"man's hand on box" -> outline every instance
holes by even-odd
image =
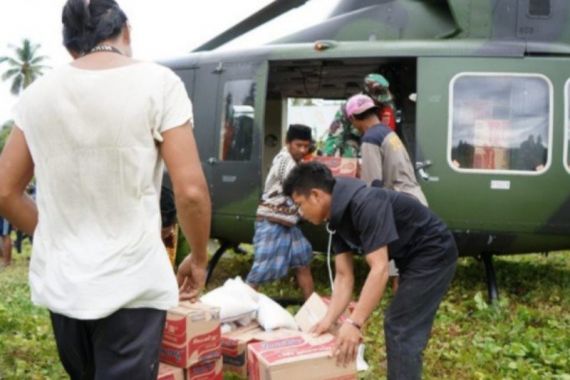
[[[350,362],[355,360],[359,344],[362,338],[360,330],[352,324],[347,323],[343,323],[338,332],[336,339],[335,347],[333,349],[333,355],[336,359],[337,365],[346,367]]]
[[[193,255],[188,255],[178,267],[177,278],[179,289],[179,297],[180,301],[187,301],[196,302],[200,296],[200,292],[204,289],[206,280],[207,272],[206,270],[207,262],[200,263],[193,260]]]
[[[332,326],[332,323],[330,322],[325,318],[324,318],[311,328],[310,332],[317,336],[321,335],[328,332]]]

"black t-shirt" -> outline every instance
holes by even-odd
[[[333,249],[334,253],[351,252],[367,254],[387,245],[389,257],[395,260],[400,270],[411,262],[430,265],[456,255],[456,246],[452,235],[445,224],[429,209],[408,194],[375,187],[368,187],[363,181],[347,178],[337,178],[332,194],[330,227],[337,232],[333,236]]]

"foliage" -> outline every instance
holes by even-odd
[[[11,131],[12,126],[13,128],[14,122],[10,120],[6,122],[0,127],[0,152],[2,151],[4,146]]]
[[[316,105],[313,99],[311,98],[292,98],[291,101],[291,106],[297,106],[295,107],[304,106],[314,106]]]
[[[30,300],[30,293],[27,283],[28,277],[29,247],[27,240],[24,247],[26,254],[13,253],[12,265],[5,268],[0,267],[0,317],[0,379],[4,380],[34,379],[63,379],[68,378],[59,362],[47,310],[33,306]]]
[[[494,258],[500,289],[500,302],[496,305],[488,305],[483,264],[472,258],[461,258],[455,279],[438,312],[432,333],[432,337],[424,354],[424,379],[570,379],[570,312],[570,251],[548,255],[525,255]],[[386,361],[382,320],[383,313],[391,298],[391,293],[388,289],[386,296],[367,324],[365,332],[366,359],[371,368],[367,373],[361,374],[361,379],[386,379]],[[230,259],[223,259],[216,270],[213,286],[222,284],[222,279],[239,274],[245,277],[251,265],[250,256],[234,256]],[[286,301],[292,297],[301,298],[301,294],[293,277],[262,287],[260,291]],[[314,260],[313,269],[317,291],[322,294],[330,294],[325,258],[319,256]],[[359,260],[356,264],[357,281],[356,290],[361,288],[367,272],[366,264]],[[295,312],[295,307],[289,307],[290,311]]]
[[[494,258],[500,289],[500,303],[490,306],[486,301],[486,290],[483,264],[472,258],[464,258],[460,261],[455,279],[439,310],[424,361],[424,379],[570,379],[570,333],[570,251],[548,255],[526,255]],[[27,281],[28,254],[14,254],[14,265],[0,272],[0,344],[0,379],[62,379],[66,378],[59,362],[51,331],[47,311],[31,306]],[[366,358],[372,369],[360,375],[361,379],[385,379],[385,355],[382,325],[382,314],[391,297],[390,290],[366,326]],[[238,275],[245,276],[251,266],[251,255],[228,253],[220,260],[210,288],[218,286],[226,279]],[[292,276],[281,281],[262,287],[262,291],[280,300],[301,299],[301,294]],[[330,294],[325,258],[319,256],[314,259],[313,269],[317,290],[322,294]],[[355,267],[357,278],[356,289],[360,289],[366,275],[366,263],[357,259]],[[290,306],[289,311],[294,312],[299,306]],[[238,379],[228,375],[226,379]]]
[[[34,44],[28,39],[22,39],[22,46],[17,46],[9,45],[14,52],[14,56],[4,56],[0,57],[0,63],[6,62],[9,67],[2,75],[1,79],[5,81],[10,80],[12,81],[10,92],[14,95],[18,95],[21,91],[27,87],[36,79],[43,74],[43,71],[49,67],[41,63],[46,60],[47,56],[38,55],[38,51],[41,46],[40,44]]]

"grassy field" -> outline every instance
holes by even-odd
[[[452,287],[440,308],[429,345],[425,353],[424,379],[549,379],[570,380],[570,251],[548,255],[525,255],[495,258],[495,263],[500,289],[499,305],[489,306],[486,302],[483,264],[472,258],[461,259]],[[26,253],[22,255],[14,254],[14,265],[0,270],[0,380],[41,379],[66,379],[65,374],[59,363],[46,311],[30,305],[27,272],[29,257]],[[391,298],[389,292],[366,326],[366,358],[372,369],[361,375],[362,379],[385,379],[385,357],[382,324],[382,311]],[[212,287],[220,284],[229,277],[247,274],[251,264],[251,257],[231,254],[223,258],[216,271]],[[273,297],[301,297],[292,277],[261,289]],[[318,291],[323,294],[329,294],[325,260],[318,256],[314,263],[314,272]],[[365,263],[356,262],[360,287],[366,274]]]

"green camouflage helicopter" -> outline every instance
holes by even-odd
[[[481,256],[485,262],[490,299],[498,296],[491,258],[496,255],[570,249],[570,156],[569,152],[570,48],[570,3],[566,0],[341,0],[326,21],[264,46],[233,52],[219,52],[212,49],[295,7],[302,6],[308,0],[278,0],[186,56],[166,62],[183,80],[195,108],[195,133],[213,201],[212,237],[220,240],[221,246],[212,259],[211,271],[225,250],[252,239],[256,208],[271,161],[282,146],[289,98],[344,99],[362,90],[362,80],[369,72],[381,73],[389,80],[399,117],[398,131],[416,165],[419,181],[432,209],[444,219],[453,232],[462,255]],[[306,225],[306,232],[317,251],[326,251],[326,231]]]

